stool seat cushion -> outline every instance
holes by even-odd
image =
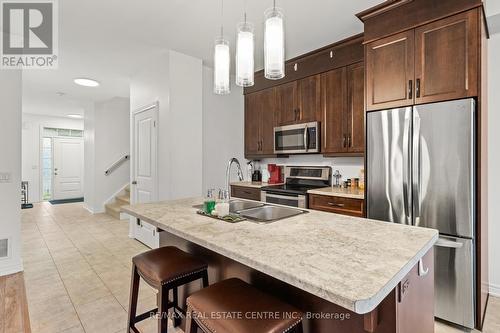
[[[175,247],[167,246],[145,252],[135,256],[132,260],[136,267],[139,273],[148,283],[152,283],[156,285],[163,285],[165,284],[201,271],[207,269],[207,264],[201,260]]]
[[[192,313],[193,317],[202,327],[210,332],[223,333],[280,333],[287,332],[301,322],[303,314],[298,309],[263,292],[239,279],[233,278],[212,285],[193,294],[187,299],[187,303]]]

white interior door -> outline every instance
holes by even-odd
[[[53,143],[53,199],[59,200],[83,197],[83,162],[84,147],[82,139],[72,138],[54,138]]]
[[[137,111],[133,113],[133,137],[132,135],[133,149],[132,162],[133,166],[132,185],[132,203],[145,203],[157,200],[157,131],[156,123],[157,125],[158,104],[153,105]]]

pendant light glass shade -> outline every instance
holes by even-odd
[[[265,77],[268,79],[275,80],[283,78],[285,75],[285,68],[284,23],[284,16],[279,8],[274,7],[269,9],[265,13],[264,59],[265,63]]]
[[[247,87],[254,85],[254,30],[252,24],[245,22],[239,24],[237,28],[237,38],[236,61],[236,83],[238,86]]]
[[[214,54],[214,93],[222,95],[230,93],[230,55],[229,42],[224,39],[220,38],[215,41]]]

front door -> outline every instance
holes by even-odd
[[[53,145],[54,145],[53,160],[53,177],[54,186],[53,199],[57,200],[83,197],[83,140],[74,138],[54,138]]]

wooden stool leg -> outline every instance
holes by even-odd
[[[128,329],[129,333],[132,328],[135,332],[135,325],[138,296],[140,277],[138,273],[135,265],[133,265],[132,270],[131,284],[130,295],[129,306]]]
[[[198,331],[198,326],[196,322],[193,318],[193,313],[190,307],[188,306],[187,312],[186,315],[186,326],[185,333],[197,333]]]
[[[158,301],[159,299],[158,308],[158,333],[167,333],[168,325],[168,294],[169,290],[164,286],[162,286],[159,290]]]
[[[180,309],[179,305],[178,296],[178,287],[175,287],[173,290],[173,323],[174,327],[178,327],[181,323],[181,316],[177,311],[177,309]]]
[[[205,288],[209,286],[208,273],[208,269],[204,271],[203,274],[202,278],[203,288]]]

